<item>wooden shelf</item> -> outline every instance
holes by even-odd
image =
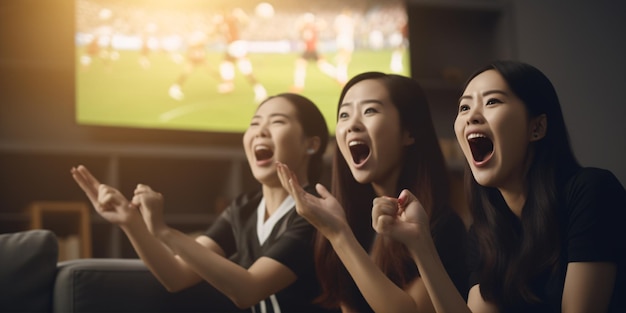
[[[91,226],[89,208],[84,202],[62,201],[38,201],[32,203],[27,209],[30,216],[30,229],[48,229],[52,231],[57,235],[59,244],[59,261],[77,258],[90,258],[92,255],[92,249]]]
[[[0,202],[0,233],[13,232],[31,228],[49,228],[59,235],[60,242],[69,238],[71,246],[76,235],[81,243],[89,243],[88,247],[82,247],[79,257],[116,258],[134,257],[126,238],[119,227],[106,221],[96,214],[84,193],[70,175],[70,168],[83,163],[102,182],[118,189],[125,195],[130,198],[136,185],[140,183],[149,185],[165,195],[166,210],[165,215],[166,221],[182,231],[197,232],[206,229],[224,205],[241,192],[257,188],[257,184],[247,166],[243,149],[199,147],[102,145],[96,146],[73,146],[0,144]],[[79,227],[80,223],[91,226],[90,231],[81,232]],[[79,210],[71,203],[83,203]],[[75,212],[79,211],[87,213],[83,216]]]

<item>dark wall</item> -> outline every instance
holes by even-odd
[[[594,1],[586,0],[563,1],[547,0],[515,0],[514,5],[518,57],[540,68],[550,77],[559,94],[571,138],[576,154],[583,165],[600,167],[609,169],[616,174],[623,184],[626,184],[626,102],[624,94],[626,84],[626,2],[605,0]]]

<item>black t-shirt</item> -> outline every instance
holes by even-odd
[[[516,307],[515,311],[526,312],[561,312],[561,304],[567,266],[568,262],[611,262],[617,264],[617,275],[609,312],[626,312],[626,224],[626,192],[624,188],[614,175],[606,170],[594,168],[583,168],[576,172],[565,184],[562,191],[562,203],[559,210],[560,227],[561,231],[561,253],[559,259],[559,267],[555,274],[546,273],[544,277],[534,280],[546,282],[541,286],[537,286],[534,291],[542,299],[542,304],[523,308]],[[476,266],[480,265],[478,246],[473,235],[470,246],[471,264]],[[474,266],[470,281],[470,287],[479,283],[479,268]]]
[[[267,312],[273,312],[275,307],[279,307],[281,312],[323,312],[321,308],[311,303],[320,293],[320,287],[318,282],[314,264],[313,246],[315,230],[303,217],[299,216],[293,206],[286,214],[276,221],[267,239],[261,245],[257,232],[257,209],[262,199],[261,191],[241,195],[235,199],[204,234],[219,244],[229,259],[245,268],[249,268],[256,260],[263,256],[271,258],[290,268],[297,276],[297,280],[291,285],[255,306],[258,312],[260,306],[265,306]]]
[[[467,262],[468,258],[469,241],[467,231],[465,225],[459,216],[453,210],[440,219],[438,223],[432,228],[431,232],[435,246],[443,265],[452,281],[461,295],[467,300],[469,290],[469,279],[470,270]]]

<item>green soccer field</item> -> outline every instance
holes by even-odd
[[[235,82],[235,89],[232,93],[220,94],[217,89],[219,82],[218,66],[222,57],[221,53],[208,54],[206,66],[197,68],[188,77],[182,88],[184,99],[179,101],[172,99],[168,94],[169,87],[175,82],[182,71],[182,63],[176,63],[170,54],[163,52],[155,52],[149,55],[150,67],[144,70],[139,61],[139,51],[121,51],[117,59],[105,62],[101,59],[94,58],[89,66],[83,66],[80,62],[82,49],[77,49],[76,58],[76,81],[77,121],[83,124],[204,131],[239,132],[245,130],[255,109],[254,94],[251,86],[241,74],[237,71]],[[251,54],[250,57],[257,80],[265,86],[269,95],[289,91],[293,81],[294,64],[298,54]],[[302,93],[317,104],[327,119],[330,131],[334,132],[336,107],[341,88],[337,82],[322,73],[312,62],[307,69],[306,85]],[[389,73],[389,66],[391,51],[356,51],[349,67],[349,76],[365,71],[377,70]],[[405,75],[408,75],[408,61],[405,57]],[[332,62],[332,56],[328,55],[328,60]]]

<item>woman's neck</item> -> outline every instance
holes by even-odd
[[[525,204],[527,196],[527,191],[523,184],[516,184],[518,185],[498,188],[506,203],[512,212],[519,218],[520,218],[522,214],[522,210]]]
[[[374,191],[378,197],[384,196],[395,197],[399,196],[395,194],[396,192],[396,187],[394,182],[394,184],[388,183],[390,184],[381,184],[373,182],[372,181],[372,186],[374,190]]]
[[[265,213],[266,211],[265,219],[269,218],[278,208],[287,197],[289,195],[287,191],[279,185],[275,186],[263,185],[262,190],[263,194],[263,198],[265,199],[266,208]]]
[[[382,196],[397,197],[397,186],[398,178],[400,173],[400,169],[396,168],[388,175],[382,178],[372,182],[371,184],[377,196]]]
[[[516,172],[509,176],[509,179],[498,188],[508,206],[515,215],[520,219],[522,215],[522,211],[527,199],[528,193],[527,183],[528,175],[534,155],[534,152],[531,145],[526,156],[522,167]]]

